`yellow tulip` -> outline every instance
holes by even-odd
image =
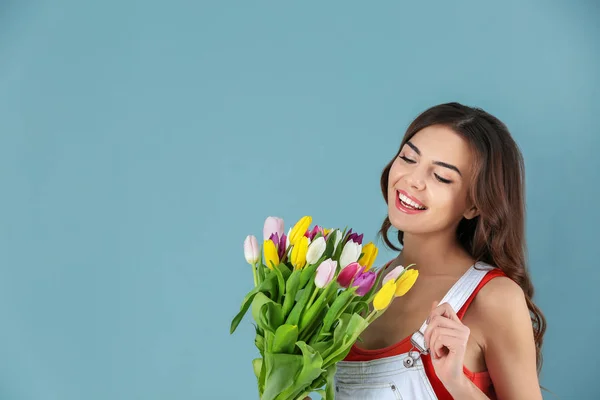
[[[378,252],[378,248],[371,242],[362,247],[363,256],[357,261],[361,266],[365,267],[365,272],[369,270],[372,266],[377,256]]]
[[[396,282],[396,289],[395,296],[402,296],[406,294],[410,290],[414,284],[419,274],[417,270],[409,269],[404,272]]]
[[[272,270],[273,266],[277,266],[280,262],[277,249],[274,242],[271,240],[264,240],[263,250],[265,259],[265,264],[268,268]]]
[[[332,230],[333,229],[329,229],[323,228],[323,232],[325,236],[329,234]]]
[[[289,240],[290,244],[295,245],[305,234],[309,227],[312,222],[312,217],[308,216],[304,216],[295,224],[291,231],[289,236]]]
[[[297,243],[293,246],[291,254],[291,262],[295,270],[302,269],[306,264],[306,257],[308,249],[308,237],[302,236]]]
[[[373,306],[376,311],[380,311],[386,309],[389,305],[394,297],[394,294],[396,290],[396,283],[392,280],[390,280],[384,284],[374,297],[373,302]]]

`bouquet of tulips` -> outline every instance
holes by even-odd
[[[244,298],[239,312],[233,319],[230,330],[233,333],[249,308],[256,326],[255,344],[261,355],[252,362],[258,385],[258,391],[260,400],[292,400],[303,399],[312,392],[318,392],[324,399],[333,400],[333,380],[337,362],[345,358],[351,347],[370,323],[383,313],[395,297],[404,295],[413,285],[418,276],[418,271],[400,266],[383,276],[383,267],[378,270],[372,268],[379,250],[372,242],[362,246],[363,236],[346,229],[325,229],[317,225],[311,229],[312,217],[304,216],[284,235],[284,221],[276,217],[267,217],[263,230],[264,241],[261,250],[255,236],[249,235],[244,242],[245,260],[253,267],[254,287]]]

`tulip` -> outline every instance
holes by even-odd
[[[326,248],[326,242],[324,237],[320,237],[314,241],[309,245],[308,250],[306,256],[306,260],[308,264],[316,264],[323,254]]]
[[[351,283],[357,274],[362,268],[357,262],[354,262],[349,264],[341,270],[338,276],[337,281],[341,287],[347,288]]]
[[[272,240],[264,240],[263,250],[265,259],[265,265],[271,270],[278,265],[280,262],[276,245]]]
[[[352,285],[353,286],[357,287],[356,294],[359,296],[363,296],[370,291],[376,281],[377,275],[375,272],[371,271],[365,272],[365,270],[361,269],[356,276]]]
[[[365,267],[365,271],[368,271],[372,266],[377,256],[378,252],[378,248],[371,242],[370,242],[362,248],[363,255],[358,261],[361,265]]]
[[[316,271],[315,282],[316,287],[323,288],[329,284],[332,280],[335,274],[337,267],[337,262],[329,258],[320,264]]]
[[[312,221],[312,217],[308,216],[304,216],[294,225],[289,235],[290,244],[295,245],[302,237],[306,237],[305,234]]]
[[[278,251],[278,254],[279,260],[283,260],[285,254],[287,249],[286,242],[287,242],[287,238],[285,234],[284,234],[280,237],[277,233],[273,233],[270,237],[269,239],[275,243]]]
[[[347,234],[346,242],[354,242],[362,245],[363,235],[363,234],[358,235],[357,233],[352,233],[352,229],[350,229]]]
[[[248,235],[244,241],[244,255],[246,260],[249,264],[253,265],[257,263],[260,257],[258,245],[256,237],[252,235]]]
[[[301,269],[305,266],[306,262],[306,257],[308,249],[308,237],[302,236],[294,245],[292,249],[291,256],[291,262],[295,269]]]
[[[244,255],[247,262],[252,266],[254,284],[256,288],[258,284],[258,280],[256,272],[255,264],[259,261],[260,257],[260,253],[256,237],[252,235],[248,235],[244,241]]]
[[[352,263],[357,261],[361,253],[362,248],[361,244],[356,243],[352,241],[348,241],[345,245],[340,256],[340,265],[342,268]]]
[[[290,237],[292,230],[292,229],[291,227],[288,231],[286,238],[286,248],[289,248],[291,244],[290,241]]]
[[[382,281],[382,284],[385,284],[388,280],[392,280],[396,281],[397,278],[401,275],[404,270],[404,268],[400,265],[388,272]]]
[[[318,232],[322,233],[322,228],[317,225],[315,225],[312,230],[307,230],[305,234],[305,236],[306,236],[312,241],[317,234]]]
[[[373,306],[375,311],[380,311],[386,309],[389,305],[394,297],[396,289],[396,285],[393,280],[390,280],[384,284],[374,297],[373,302]]]
[[[334,238],[334,248],[333,250],[334,254],[337,248],[342,239],[342,232],[338,229],[334,230],[336,231],[331,232],[330,236],[331,235],[335,235]]]
[[[404,295],[411,289],[415,282],[419,274],[417,270],[411,269],[407,269],[402,276],[396,281],[396,288],[395,295],[399,297]]]
[[[263,239],[266,240],[270,239],[273,234],[277,234],[278,237],[282,237],[284,230],[284,220],[280,218],[276,217],[269,216],[265,221],[263,229]]]

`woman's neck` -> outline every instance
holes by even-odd
[[[412,264],[416,264],[413,268],[419,270],[419,273],[427,276],[446,275],[455,275],[460,276],[472,265],[473,259],[453,236],[447,235],[433,235],[423,236],[405,233],[403,239],[403,249],[398,257],[401,265],[406,266]]]

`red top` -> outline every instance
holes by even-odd
[[[412,334],[402,340],[385,348],[371,350],[359,348],[355,343],[344,361],[366,361],[399,355],[410,351],[412,347],[410,340]],[[496,399],[491,379],[487,371],[479,372],[473,372],[463,365],[464,374],[485,394],[492,400]],[[424,365],[425,371],[439,400],[453,399],[436,375],[431,359],[429,355],[423,355],[422,358]],[[481,288],[493,278],[507,275],[501,270],[497,268],[487,273],[456,315],[461,321],[467,309]]]

